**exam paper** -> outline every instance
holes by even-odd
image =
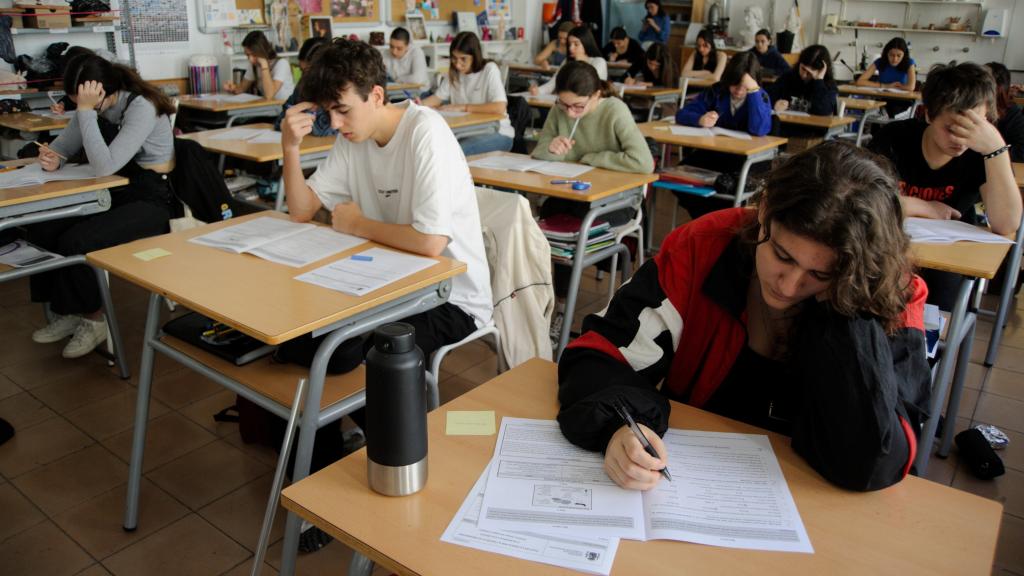
[[[489,466],[479,478],[442,536],[442,541],[502,555],[559,566],[588,573],[606,575],[610,573],[619,542],[618,538],[590,538],[574,535],[558,536],[537,534],[521,531],[491,530],[479,528],[478,521],[484,496],[484,490],[489,471]]]
[[[519,92],[510,94],[510,96],[517,96],[522,97],[529,100],[546,101],[555,102],[557,99],[557,95],[553,94],[540,94],[532,95],[527,91],[523,92]]]
[[[44,171],[40,164],[36,163],[12,171],[0,173],[0,188],[11,188],[38,185],[53,181],[63,181],[95,178],[95,171],[87,164],[67,164],[56,171]]]
[[[277,131],[269,129],[265,129],[258,134],[246,140],[250,143],[259,144],[281,144],[281,133]]]
[[[23,240],[17,240],[6,245],[0,247],[0,264],[4,264],[16,268],[20,268],[38,264],[62,257],[56,254],[42,250]]]
[[[285,219],[269,217],[261,217],[239,224],[226,227],[204,235],[191,238],[189,242],[208,246],[236,253],[242,253],[256,248],[267,243],[278,242],[287,237],[315,227],[313,224],[308,224],[295,223]]]
[[[298,276],[294,279],[356,296],[361,296],[437,264],[435,260],[379,248],[372,248],[356,255],[359,259],[353,257],[341,259]]]
[[[562,178],[575,178],[594,169],[590,166],[579,164],[538,160],[520,155],[495,155],[476,159],[468,163],[470,166],[493,169],[524,172],[529,171]]]
[[[787,110],[780,112],[773,112],[780,117],[784,116],[801,117],[810,117],[810,113],[802,111],[797,111]]]
[[[325,226],[318,226],[304,232],[288,236],[282,239],[267,243],[248,251],[250,253],[261,258],[292,267],[302,267],[359,245],[365,243],[366,239],[338,232]]]
[[[684,126],[671,126],[670,131],[675,135],[703,137],[724,136],[744,140],[751,140],[752,136],[744,132],[717,127],[709,128],[703,128]]]
[[[264,99],[260,96],[249,93],[240,93],[238,94],[219,94],[215,95],[215,98],[221,100],[230,102],[243,103]]]
[[[1005,243],[1013,243],[1010,239],[998,235],[976,226],[957,220],[941,220],[909,217],[904,219],[903,229],[913,241],[923,243],[935,243],[946,244],[961,241],[998,244]]]
[[[439,114],[444,117],[461,117],[469,115],[469,112],[464,111],[450,110],[438,110]]]
[[[259,129],[239,127],[240,128],[232,128],[210,137],[210,140],[248,140],[264,132],[264,129]]]

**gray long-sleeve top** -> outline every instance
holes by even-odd
[[[68,125],[49,147],[68,158],[84,148],[90,165],[94,168],[97,176],[104,176],[114,174],[132,160],[143,166],[167,163],[173,159],[174,139],[169,119],[166,115],[157,116],[155,106],[143,96],[137,96],[128,104],[130,92],[120,91],[114,104],[100,114],[107,120],[116,125],[120,125],[120,131],[108,147],[99,128],[96,110],[77,110]]]

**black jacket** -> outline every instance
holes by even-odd
[[[1004,115],[997,123],[997,128],[1007,144],[1011,145],[1010,153],[1012,162],[1024,162],[1024,112],[1017,104],[1011,104]]]
[[[813,115],[831,116],[836,114],[837,96],[838,92],[834,83],[829,83],[824,80],[813,80],[805,83],[801,78],[798,70],[794,68],[785,73],[767,88],[773,105],[780,100],[790,101],[790,110],[807,112]]]
[[[175,167],[170,176],[172,190],[179,200],[188,206],[196,219],[209,223],[229,219],[237,212],[237,206],[215,164],[206,153],[200,144],[191,140],[175,138]]]

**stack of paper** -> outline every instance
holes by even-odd
[[[671,430],[664,437],[674,481],[663,480],[649,492],[626,490],[615,485],[604,472],[602,454],[580,449],[566,441],[555,421],[503,418],[494,457],[445,532],[442,541],[594,573],[608,574],[620,538],[640,540],[664,539],[735,548],[810,553],[814,552],[767,436],[760,435]]]
[[[928,219],[915,217],[909,217],[904,220],[903,226],[904,230],[914,242],[946,244],[961,241],[966,241],[984,243],[1013,243],[1010,239],[992,233],[984,229],[961,221]]]
[[[271,129],[248,128],[240,127],[226,130],[210,137],[210,140],[240,140],[252,143],[281,143],[281,133]]]
[[[338,232],[328,227],[297,223],[282,218],[261,217],[190,239],[190,242],[236,253],[248,253],[273,262],[293,267],[301,267],[367,242],[363,239]]]
[[[716,127],[710,128],[704,128],[684,126],[671,126],[670,130],[673,135],[703,137],[724,136],[744,140],[752,140],[751,135],[745,132]]]
[[[593,169],[591,166],[571,163],[537,160],[524,155],[512,154],[499,154],[476,159],[468,163],[472,167],[524,172],[530,171],[562,178],[575,178]]]
[[[538,224],[542,231],[548,239],[551,246],[551,255],[554,260],[564,262],[571,261],[576,249],[576,243],[579,238],[581,219],[567,214],[558,214],[539,221]],[[614,233],[610,229],[609,223],[605,221],[597,221],[589,231],[586,247],[586,253],[588,254],[611,245],[614,241]]]
[[[361,296],[437,264],[435,260],[380,248],[372,248],[347,258],[336,261],[296,277],[298,280],[355,296]]]
[[[518,96],[524,98],[528,100],[545,101],[549,101],[553,103],[557,100],[557,95],[553,94],[540,94],[532,95],[528,92],[509,93],[509,96]]]
[[[46,251],[42,250],[23,240],[17,240],[4,246],[0,247],[0,264],[4,264],[16,268],[20,268],[42,263],[51,260],[61,258],[59,255]]]

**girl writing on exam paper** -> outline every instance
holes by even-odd
[[[635,173],[651,173],[654,169],[654,162],[650,151],[626,104],[614,96],[610,84],[599,78],[595,69],[586,62],[575,61],[562,66],[555,78],[555,105],[545,122],[532,155],[538,159],[569,162],[577,162],[604,169]],[[570,270],[567,266],[555,266],[554,282],[557,304],[552,326],[552,337],[560,333]],[[540,212],[543,219],[559,214],[571,214],[579,219],[590,209],[586,203],[550,198],[542,206]],[[614,225],[625,223],[634,216],[634,211],[627,209],[607,214],[601,218]]]
[[[757,58],[749,52],[741,52],[731,58],[724,71],[721,80],[707,89],[696,98],[690,100],[676,115],[676,122],[681,125],[708,128],[717,126],[746,132],[755,136],[763,136],[771,130],[771,108],[769,96],[759,87],[760,69]]]
[[[677,88],[679,81],[679,72],[669,50],[664,44],[655,42],[651,44],[645,52],[643,62],[630,68],[624,80],[624,84],[650,87],[655,86],[669,88]]]
[[[833,140],[796,155],[771,174],[757,208],[731,208],[710,214],[671,231],[655,258],[646,262],[603,312],[585,317],[582,336],[567,347],[559,362],[559,426],[570,442],[589,450],[605,450],[605,468],[611,479],[625,488],[652,489],[672,454],[658,437],[666,432],[671,399],[790,436],[794,450],[829,481],[851,490],[877,490],[900,481],[910,470],[916,454],[917,434],[929,403],[930,379],[924,351],[923,308],[927,290],[907,260],[908,240],[902,230],[896,178],[889,165],[870,152]],[[624,402],[651,441],[660,458],[649,456],[612,408],[618,402]]]
[[[900,37],[894,37],[884,46],[881,57],[875,60],[861,75],[856,81],[856,85],[890,88],[911,91],[915,89],[916,83],[916,63],[910,56],[910,50],[905,40]],[[877,78],[873,78],[877,72]]]
[[[603,58],[589,26],[583,25],[572,29],[567,40],[568,61],[587,62],[595,69],[600,80],[608,80],[607,61]],[[534,95],[555,93],[557,79],[553,78],[541,86],[531,86],[530,94]]]
[[[695,49],[686,60],[682,72],[683,76],[694,78],[711,78],[716,81],[720,80],[725,69],[727,58],[726,54],[719,54],[714,44],[714,35],[710,29],[702,29],[697,36]]]
[[[251,65],[246,70],[241,83],[226,82],[223,87],[225,91],[233,94],[246,93],[255,86],[257,94],[269,99],[287,100],[294,90],[294,78],[290,64],[286,58],[280,58],[264,34],[259,30],[249,32],[244,38],[242,43],[245,55]]]
[[[42,170],[57,171],[70,159],[87,163],[97,177],[117,174],[128,178],[129,185],[110,190],[112,204],[109,210],[97,214],[35,224],[28,229],[28,239],[38,246],[63,255],[81,254],[166,232],[175,205],[167,177],[174,164],[174,141],[169,117],[174,111],[174,103],[154,86],[146,82],[131,68],[109,62],[93,53],[74,57],[67,66],[62,81],[78,107],[68,125],[48,147],[41,148],[39,158]],[[76,358],[89,353],[106,338],[107,326],[102,316],[101,299],[94,271],[88,266],[78,265],[31,276],[32,301],[48,303],[55,317],[51,323],[33,333],[33,340],[39,343],[50,343],[73,337],[62,352],[65,358]]]

